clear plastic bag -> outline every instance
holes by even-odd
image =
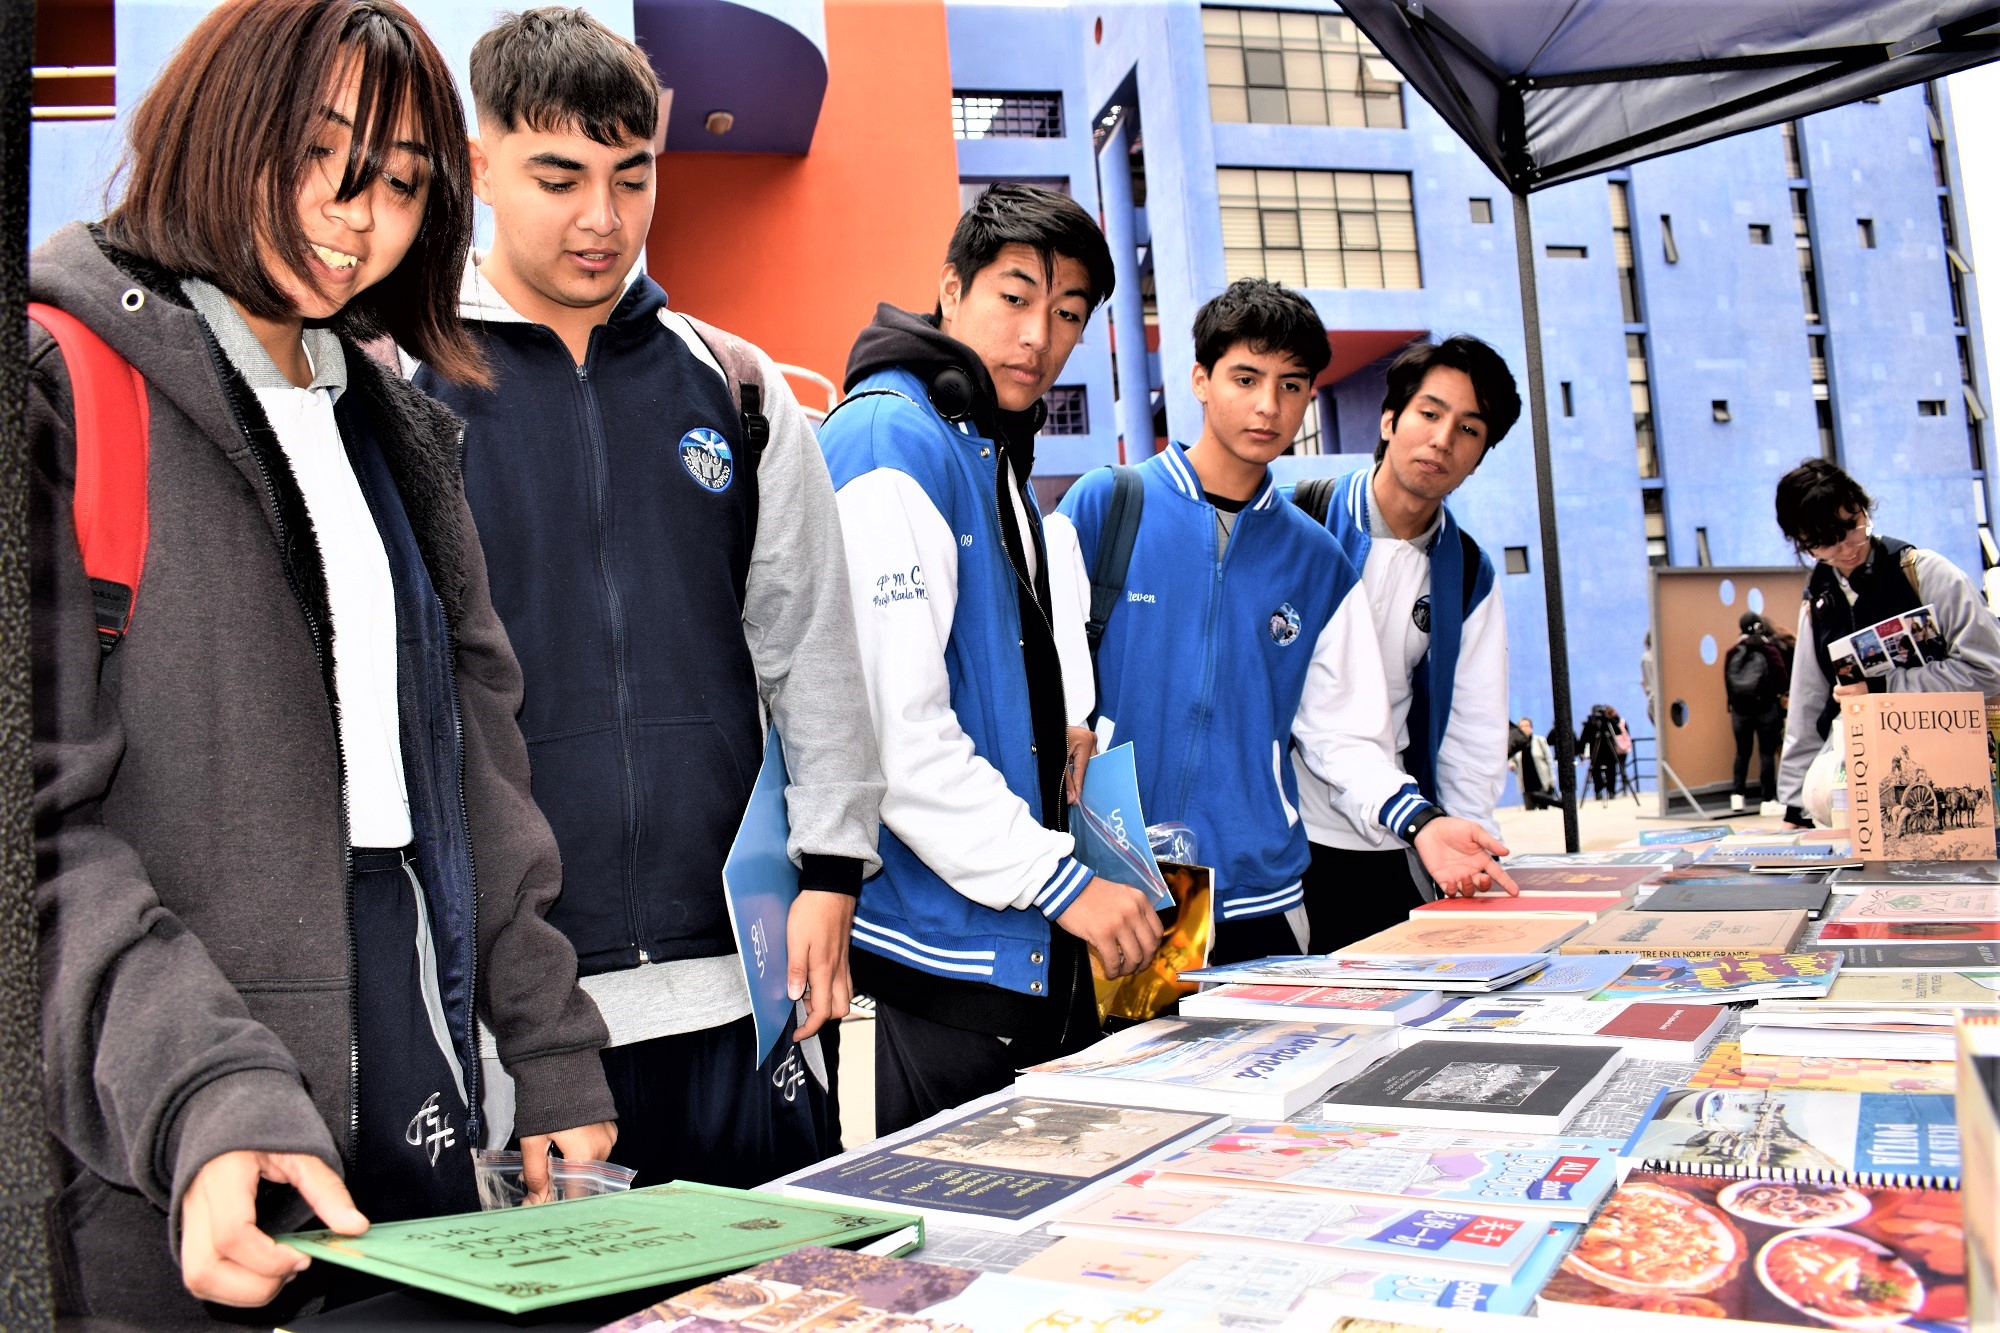
[[[595,1160],[572,1161],[552,1155],[549,1159],[551,1193],[554,1200],[574,1199],[627,1191],[636,1173],[633,1169]],[[474,1150],[475,1177],[482,1210],[517,1207],[527,1202],[523,1173],[523,1156],[519,1151]]]
[[[1197,837],[1191,828],[1182,823],[1161,823],[1149,825],[1146,831],[1151,849],[1156,859],[1184,865],[1200,865]]]

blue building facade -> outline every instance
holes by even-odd
[[[1832,456],[1877,496],[1879,527],[1942,552],[1975,576],[1996,560],[1989,529],[1991,429],[1976,291],[1964,250],[1951,112],[1942,89],[1914,88],[1545,191],[1531,200],[1575,713],[1609,702],[1647,732],[1639,663],[1648,626],[1648,564],[1783,565],[1794,559],[1771,517],[1775,481],[1802,458]],[[1191,442],[1200,431],[1188,332],[1196,309],[1238,275],[1260,274],[1298,286],[1323,317],[1335,357],[1296,451],[1277,465],[1288,476],[1325,475],[1368,465],[1377,439],[1384,358],[1412,336],[1468,332],[1491,342],[1526,380],[1512,205],[1503,187],[1331,4],[1003,3],[948,0],[954,89],[982,107],[1041,107],[1041,120],[1003,114],[961,131],[960,171],[967,184],[1011,177],[1059,182],[1104,215],[1124,294],[1071,365],[1088,394],[1088,432],[1050,441],[1037,464],[1050,494],[1088,467],[1146,456],[1163,436]],[[1530,428],[1525,416],[1451,503],[1500,568],[1509,626],[1511,714],[1549,724],[1552,697]],[[1060,133],[1046,113],[1059,100]]]

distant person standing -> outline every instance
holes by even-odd
[[[1535,732],[1531,718],[1525,716],[1510,728],[1509,756],[1515,767],[1525,809],[1530,811],[1560,806],[1560,799],[1550,794],[1554,789],[1553,760],[1548,742]]]
[[[1757,749],[1760,760],[1760,814],[1773,817],[1783,811],[1776,799],[1776,768],[1778,748],[1784,732],[1785,712],[1781,699],[1784,659],[1763,618],[1748,610],[1739,619],[1740,636],[1724,658],[1724,675],[1728,710],[1735,742],[1730,811],[1741,814],[1746,808],[1746,783],[1752,747]]]
[[[2000,694],[2000,630],[1971,579],[1942,555],[1873,533],[1870,518],[1873,501],[1854,479],[1832,463],[1811,458],[1778,482],[1775,507],[1778,524],[1800,555],[1813,560],[1799,620],[1797,652],[1791,675],[1786,741],[1778,777],[1778,795],[1788,824],[1805,825],[1811,822],[1802,805],[1807,773],[1826,744],[1841,698],[1871,692],[1977,691],[1991,699]],[[1828,647],[1838,638],[1928,605],[1935,614],[1935,646],[1926,646],[1924,663],[1853,683],[1837,683]]]
[[[1599,704],[1593,707],[1579,731],[1577,743],[1579,756],[1588,758],[1593,797],[1609,801],[1616,793],[1621,754],[1618,739],[1624,730],[1622,720],[1610,705]]]

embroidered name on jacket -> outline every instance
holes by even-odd
[[[692,477],[708,490],[719,493],[727,489],[733,478],[733,463],[732,452],[725,438],[718,432],[708,428],[696,428],[683,435],[678,446],[678,454],[683,465]]]

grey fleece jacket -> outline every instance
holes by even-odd
[[[200,1166],[231,1149],[304,1152],[339,1167],[350,1127],[351,1003],[343,806],[335,716],[312,621],[330,625],[318,547],[296,483],[256,400],[169,275],[103,249],[82,224],[63,229],[34,254],[30,295],[83,319],[146,377],[150,412],[149,545],[130,635],[103,659],[71,518],[75,450],[68,374],[50,338],[32,331],[30,397],[36,884],[46,1111],[61,1191],[51,1215],[59,1309],[157,1330],[216,1326],[180,1285],[171,1217]],[[370,407],[453,635],[463,727],[465,805],[478,877],[479,1007],[520,1087],[518,1129],[535,1134],[612,1117],[598,1052],[605,1028],[576,983],[573,951],[542,917],[561,885],[554,840],[529,795],[526,755],[515,721],[520,673],[489,599],[483,558],[457,476],[457,425],[449,414],[348,347],[349,391]],[[289,1191],[268,1191],[266,1229],[301,1225],[306,1213]]]
[[[1889,693],[1976,691],[1990,700],[2000,696],[2000,627],[1973,581],[1946,558],[1930,550],[1917,548],[1913,556],[1919,596],[1936,610],[1941,634],[1951,650],[1948,659],[1907,669],[1893,669],[1888,678]],[[1800,805],[1807,771],[1828,743],[1817,734],[1817,721],[1831,695],[1831,685],[1817,663],[1810,601],[1802,603],[1790,686],[1789,711],[1778,782],[1778,800],[1789,808]]]

